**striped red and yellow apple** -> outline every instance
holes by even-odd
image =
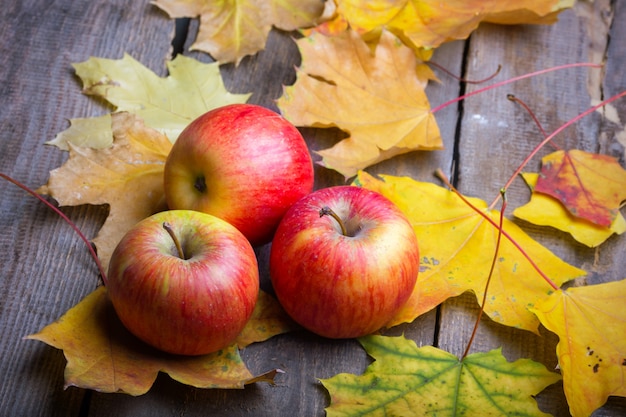
[[[305,328],[319,335],[330,338],[353,338],[373,333],[386,325],[407,301],[415,286],[419,270],[419,250],[416,236],[411,225],[402,212],[389,200],[379,193],[355,186],[336,186],[318,190],[306,196],[293,205],[280,222],[272,243],[269,263],[271,280],[279,302],[293,319]]]
[[[277,113],[261,106],[249,104],[232,104],[209,111],[192,122],[179,136],[166,160],[164,179],[165,196],[169,209],[190,209],[205,212],[221,218],[234,225],[249,239],[253,246],[264,244],[270,241],[279,222],[290,206],[313,190],[314,176],[312,160],[306,144],[298,129]]]
[[[129,331],[145,342],[162,351],[183,355],[199,355],[214,352],[233,344],[252,314],[259,293],[259,275],[256,255],[248,240],[232,225],[214,216],[192,210],[172,210],[158,213],[143,220],[126,233],[113,252],[109,266],[107,282],[108,293],[118,317]]]

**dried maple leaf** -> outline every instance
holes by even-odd
[[[256,342],[260,342],[266,340],[274,335],[285,333],[300,327],[293,322],[274,298],[261,290],[253,313],[246,326],[236,340],[237,345],[241,348]]]
[[[366,2],[355,0],[336,0],[338,14],[342,16],[354,30],[367,37],[373,36],[385,29],[397,34],[414,48],[434,48],[448,41],[466,38],[482,21],[502,24],[525,24],[554,23],[559,12],[572,6],[576,0],[550,0],[484,1],[453,0],[444,2],[437,0],[384,0],[373,2]]]
[[[160,77],[127,54],[123,58],[118,60],[93,57],[84,62],[73,64],[77,74],[82,80],[84,93],[101,97],[113,105],[117,111],[126,111],[140,116],[146,125],[163,132],[173,143],[181,131],[193,120],[209,110],[229,104],[246,102],[251,94],[232,94],[227,91],[222,80],[218,64],[206,64],[182,55],[177,55],[175,59],[167,63],[169,77]],[[111,144],[110,116],[106,115],[96,118],[71,119],[71,128],[58,134],[56,138],[48,143],[67,150],[67,141],[79,146],[102,148]]]
[[[626,310],[624,304],[626,289],[626,280],[557,291],[548,298],[537,303],[532,310],[547,329],[557,334],[560,340],[557,349],[565,393],[572,416],[588,416],[605,403],[609,396],[626,396]]]
[[[570,233],[574,239],[590,247],[595,247],[599,245],[614,234],[623,234],[626,230],[626,221],[620,212],[612,223],[610,227],[604,227],[574,216],[565,208],[561,202],[546,194],[532,192],[529,203],[515,209],[512,213],[517,217],[537,225],[548,226]],[[521,175],[533,190],[538,178],[538,174],[525,173]]]
[[[284,93],[277,103],[283,115],[297,126],[329,127],[335,126],[349,133],[348,137],[331,148],[318,152],[323,158],[320,164],[337,171],[347,177],[353,176],[359,170],[396,155],[416,150],[429,150],[442,149],[443,145],[437,125],[424,90],[429,76],[417,76],[418,63],[414,53],[389,32],[383,33],[373,53],[368,45],[353,31],[347,31],[341,35],[328,37],[316,32],[296,42],[302,54],[302,66],[298,68],[296,84],[285,88]]]
[[[626,199],[626,172],[615,158],[606,155],[594,154],[578,150],[556,151],[542,158],[542,165],[541,172],[534,191],[547,194],[561,201],[564,205],[574,216],[585,219],[604,227],[610,227],[618,215],[620,203]]]
[[[67,360],[65,372],[65,385],[91,389],[101,392],[119,392],[137,396],[146,393],[154,382],[159,372],[164,372],[179,382],[201,388],[242,388],[246,384],[263,381],[273,383],[274,376],[280,370],[273,370],[257,376],[252,375],[243,362],[236,345],[208,355],[190,356],[171,355],[157,350],[145,344],[128,332],[117,317],[104,287],[99,287],[55,322],[27,338],[41,341],[62,350]],[[257,328],[251,331],[256,335],[245,342],[238,340],[241,345],[267,339],[290,329],[290,323],[271,297],[261,292],[260,302],[256,305],[254,314],[258,319],[249,324]],[[269,324],[262,333],[257,330],[265,320]],[[243,331],[250,332],[250,328]]]
[[[536,416],[549,416],[540,411],[532,397],[560,379],[560,375],[547,371],[543,365],[526,359],[509,362],[503,357],[500,350],[469,355],[462,360],[451,354],[431,346],[417,347],[414,341],[402,337],[369,336],[358,339],[369,355],[375,360],[365,371],[363,375],[341,374],[321,381],[330,394],[331,404],[326,410],[328,416],[419,416],[459,416],[476,414],[478,409],[481,416],[508,416],[513,415]]]
[[[97,205],[108,204],[110,208],[109,215],[94,241],[105,270],[115,247],[124,234],[136,223],[146,217],[165,208],[163,185],[163,172],[165,161],[172,145],[165,135],[145,126],[141,120],[129,113],[116,113],[111,116],[114,141],[111,147],[103,149],[84,148],[70,145],[69,159],[61,167],[51,171],[47,185],[40,188],[38,192],[51,195],[61,206],[91,204]]]
[[[361,171],[357,178],[357,184],[382,194],[395,203],[409,219],[417,235],[422,259],[418,282],[409,300],[390,325],[413,321],[417,317],[435,307],[445,300],[469,290],[474,292],[478,300],[482,300],[491,264],[495,253],[498,233],[497,228],[469,207],[453,192],[431,183],[419,182],[407,177],[382,176],[381,181]],[[509,238],[503,236],[487,297],[485,312],[493,320],[502,324],[537,332],[539,323],[535,315],[527,309],[551,293],[553,288],[547,284]],[[502,230],[520,246],[539,268],[557,285],[586,274],[582,270],[567,264],[527,235],[511,221],[505,219]],[[474,198],[467,198],[471,203],[482,211],[497,225],[500,217],[499,211],[489,209],[484,201]]]
[[[230,0],[215,1],[205,0],[154,0],[152,3],[166,12],[171,18],[194,17],[200,17],[200,27],[195,41],[191,46],[191,50],[198,50],[208,53],[216,60],[222,63],[231,62],[239,63],[242,58],[264,49],[269,31],[273,26],[286,31],[291,31],[299,28],[314,26],[319,23],[324,11],[324,2],[319,0],[271,0],[267,1],[257,0],[240,1]]]

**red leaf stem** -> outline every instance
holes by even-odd
[[[485,308],[488,290],[493,274],[498,257],[503,229],[504,215],[507,204],[504,188],[501,192],[503,201],[500,213],[498,231],[496,246],[492,260],[492,262],[485,287],[480,309],[473,328],[472,334],[461,359],[463,359],[467,356],[472,345]]]
[[[106,274],[100,261],[91,243],[81,231],[75,223],[60,210],[33,190],[27,186],[7,175],[3,173],[0,173],[0,177],[12,183],[35,197],[51,209],[70,225],[75,232],[81,239],[84,242],[96,264],[103,281],[106,286],[107,280]]]
[[[524,79],[529,78],[547,73],[564,69],[579,67],[588,67],[599,68],[603,65],[592,63],[574,63],[572,64],[567,64],[553,67],[526,74],[493,84],[450,100],[438,106],[431,110],[431,113],[435,113],[440,110],[452,104],[483,92],[503,86]]]
[[[476,207],[459,192],[450,182],[441,169],[437,169],[436,174],[444,183],[447,186],[467,205],[478,214],[495,227],[499,229],[504,236],[514,245],[527,260],[536,271],[556,292],[560,288],[548,277],[541,270],[532,259],[516,241],[493,220],[485,213]],[[491,210],[490,206],[489,210]]]
[[[524,160],[509,179],[503,188],[506,191],[518,176],[531,159],[542,149],[544,145],[552,140],[555,136],[559,134],[568,127],[588,115],[594,112],[598,109],[622,97],[626,96],[626,90],[603,101],[596,105],[591,107],[565,123],[549,135],[544,138]],[[499,195],[490,206],[490,208],[495,207],[501,196]]]

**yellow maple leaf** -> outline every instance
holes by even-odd
[[[241,388],[250,383],[262,381],[273,383],[273,379],[278,370],[274,370],[255,376],[251,374],[241,359],[236,344],[212,354],[197,356],[172,355],[157,350],[145,344],[128,332],[117,317],[104,287],[99,287],[66,313],[60,319],[27,338],[41,341],[62,350],[67,360],[65,372],[65,385],[91,389],[101,392],[119,392],[134,395],[144,394],[150,389],[159,372],[164,372],[179,382],[201,388]],[[241,347],[256,341],[261,341],[291,329],[290,322],[274,300],[261,291],[260,297],[253,314],[256,318],[243,331],[249,335],[237,340]],[[269,326],[261,326],[266,321]]]
[[[276,299],[265,292],[261,289],[252,315],[244,328],[236,340],[237,344],[241,349],[253,343],[264,341],[275,335],[285,333],[300,327],[290,319]]]
[[[83,90],[85,94],[101,97],[114,106],[116,111],[126,111],[140,116],[146,125],[164,133],[173,143],[184,128],[193,120],[205,112],[223,105],[246,102],[251,94],[233,94],[228,92],[223,84],[218,63],[206,64],[179,54],[174,60],[167,62],[168,77],[160,77],[126,53],[120,60],[93,57],[84,62],[72,64],[83,83]],[[98,117],[70,119],[71,127],[47,143],[68,150],[67,143],[95,148],[103,148],[111,145],[112,139],[110,124],[110,114]]]
[[[78,147],[70,144],[69,159],[60,167],[50,172],[50,177],[47,184],[37,191],[43,194],[48,194],[55,198],[61,206],[89,204],[99,205],[106,204],[110,205],[110,212],[103,226],[94,240],[99,256],[106,271],[113,250],[124,234],[137,222],[165,208],[163,185],[163,172],[165,161],[172,145],[167,137],[153,129],[147,128],[137,116],[125,112],[112,114],[112,126],[114,141],[111,147],[102,149]]]
[[[321,164],[348,177],[355,175],[358,170],[399,154],[417,150],[429,150],[442,149],[443,145],[437,125],[424,90],[430,76],[417,76],[418,62],[414,53],[389,32],[383,33],[374,52],[354,31],[347,31],[340,35],[328,37],[316,32],[296,42],[302,54],[302,65],[298,70],[295,84],[286,88],[277,103],[283,115],[297,126],[329,127],[335,126],[349,133],[349,137],[341,141],[331,148],[317,152],[323,157]]]
[[[338,13],[348,22],[351,27],[364,36],[371,37],[385,29],[397,34],[413,48],[435,48],[448,41],[465,38],[483,22],[489,22],[501,24],[527,24],[554,23],[559,12],[572,6],[576,0],[527,0],[511,1],[455,0],[442,2],[438,0],[380,0],[364,2],[356,0],[336,0]]]
[[[533,192],[528,203],[514,210],[513,214],[517,217],[537,225],[548,226],[570,233],[574,239],[590,247],[595,247],[599,245],[614,234],[623,234],[626,230],[626,221],[619,211],[617,216],[610,227],[604,227],[593,223],[587,220],[579,218],[573,215],[565,208],[561,202],[546,194]],[[533,189],[537,181],[539,175],[532,173],[524,173],[522,176],[529,186]]]
[[[447,299],[469,290],[474,292],[478,300],[482,300],[495,251],[498,233],[497,228],[465,204],[455,193],[431,183],[419,182],[407,177],[384,176],[379,180],[361,171],[357,178],[357,184],[380,193],[395,203],[409,219],[417,235],[420,248],[421,266],[416,286],[409,300],[390,325],[413,321],[417,317],[435,307]],[[539,321],[528,309],[553,291],[510,239],[503,235],[485,306],[485,313],[497,323],[537,332]],[[533,240],[511,221],[505,219],[502,230],[518,244],[551,281],[558,286],[571,279],[584,275],[584,271],[566,263],[537,242]],[[489,210],[485,202],[475,198],[467,198],[470,202],[488,216],[495,224],[499,224],[500,213],[495,210]]]
[[[574,417],[591,415],[593,411],[603,405],[610,396],[626,396],[626,311],[624,304],[626,289],[626,280],[557,291],[548,298],[537,303],[532,310],[547,329],[557,334],[560,340],[557,346],[557,353],[563,378],[564,389],[571,413]]]
[[[226,0],[215,1],[207,0],[154,0],[152,3],[166,12],[172,18],[179,18],[183,17],[200,18],[200,26],[196,39],[190,49],[203,51],[210,54],[215,60],[221,63],[233,62],[239,63],[242,58],[264,49],[269,31],[273,26],[286,31],[290,31],[303,27],[314,26],[319,23],[324,11],[324,2],[319,0],[271,0],[267,1],[251,0],[246,1]]]

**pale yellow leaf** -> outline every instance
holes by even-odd
[[[111,115],[107,114],[99,117],[70,119],[71,127],[60,133],[51,141],[46,142],[46,144],[56,146],[60,149],[69,151],[69,143],[75,146],[82,147],[87,147],[97,149],[107,148],[112,145],[113,137],[111,127]]]
[[[84,62],[73,64],[77,74],[83,82],[84,93],[100,96],[113,105],[117,111],[126,111],[140,116],[146,125],[163,133],[173,142],[181,131],[193,120],[209,110],[229,104],[246,102],[251,94],[231,94],[226,90],[222,80],[218,63],[206,64],[180,54],[172,61],[167,62],[169,77],[160,77],[126,53],[123,58],[118,60],[93,57]]]

